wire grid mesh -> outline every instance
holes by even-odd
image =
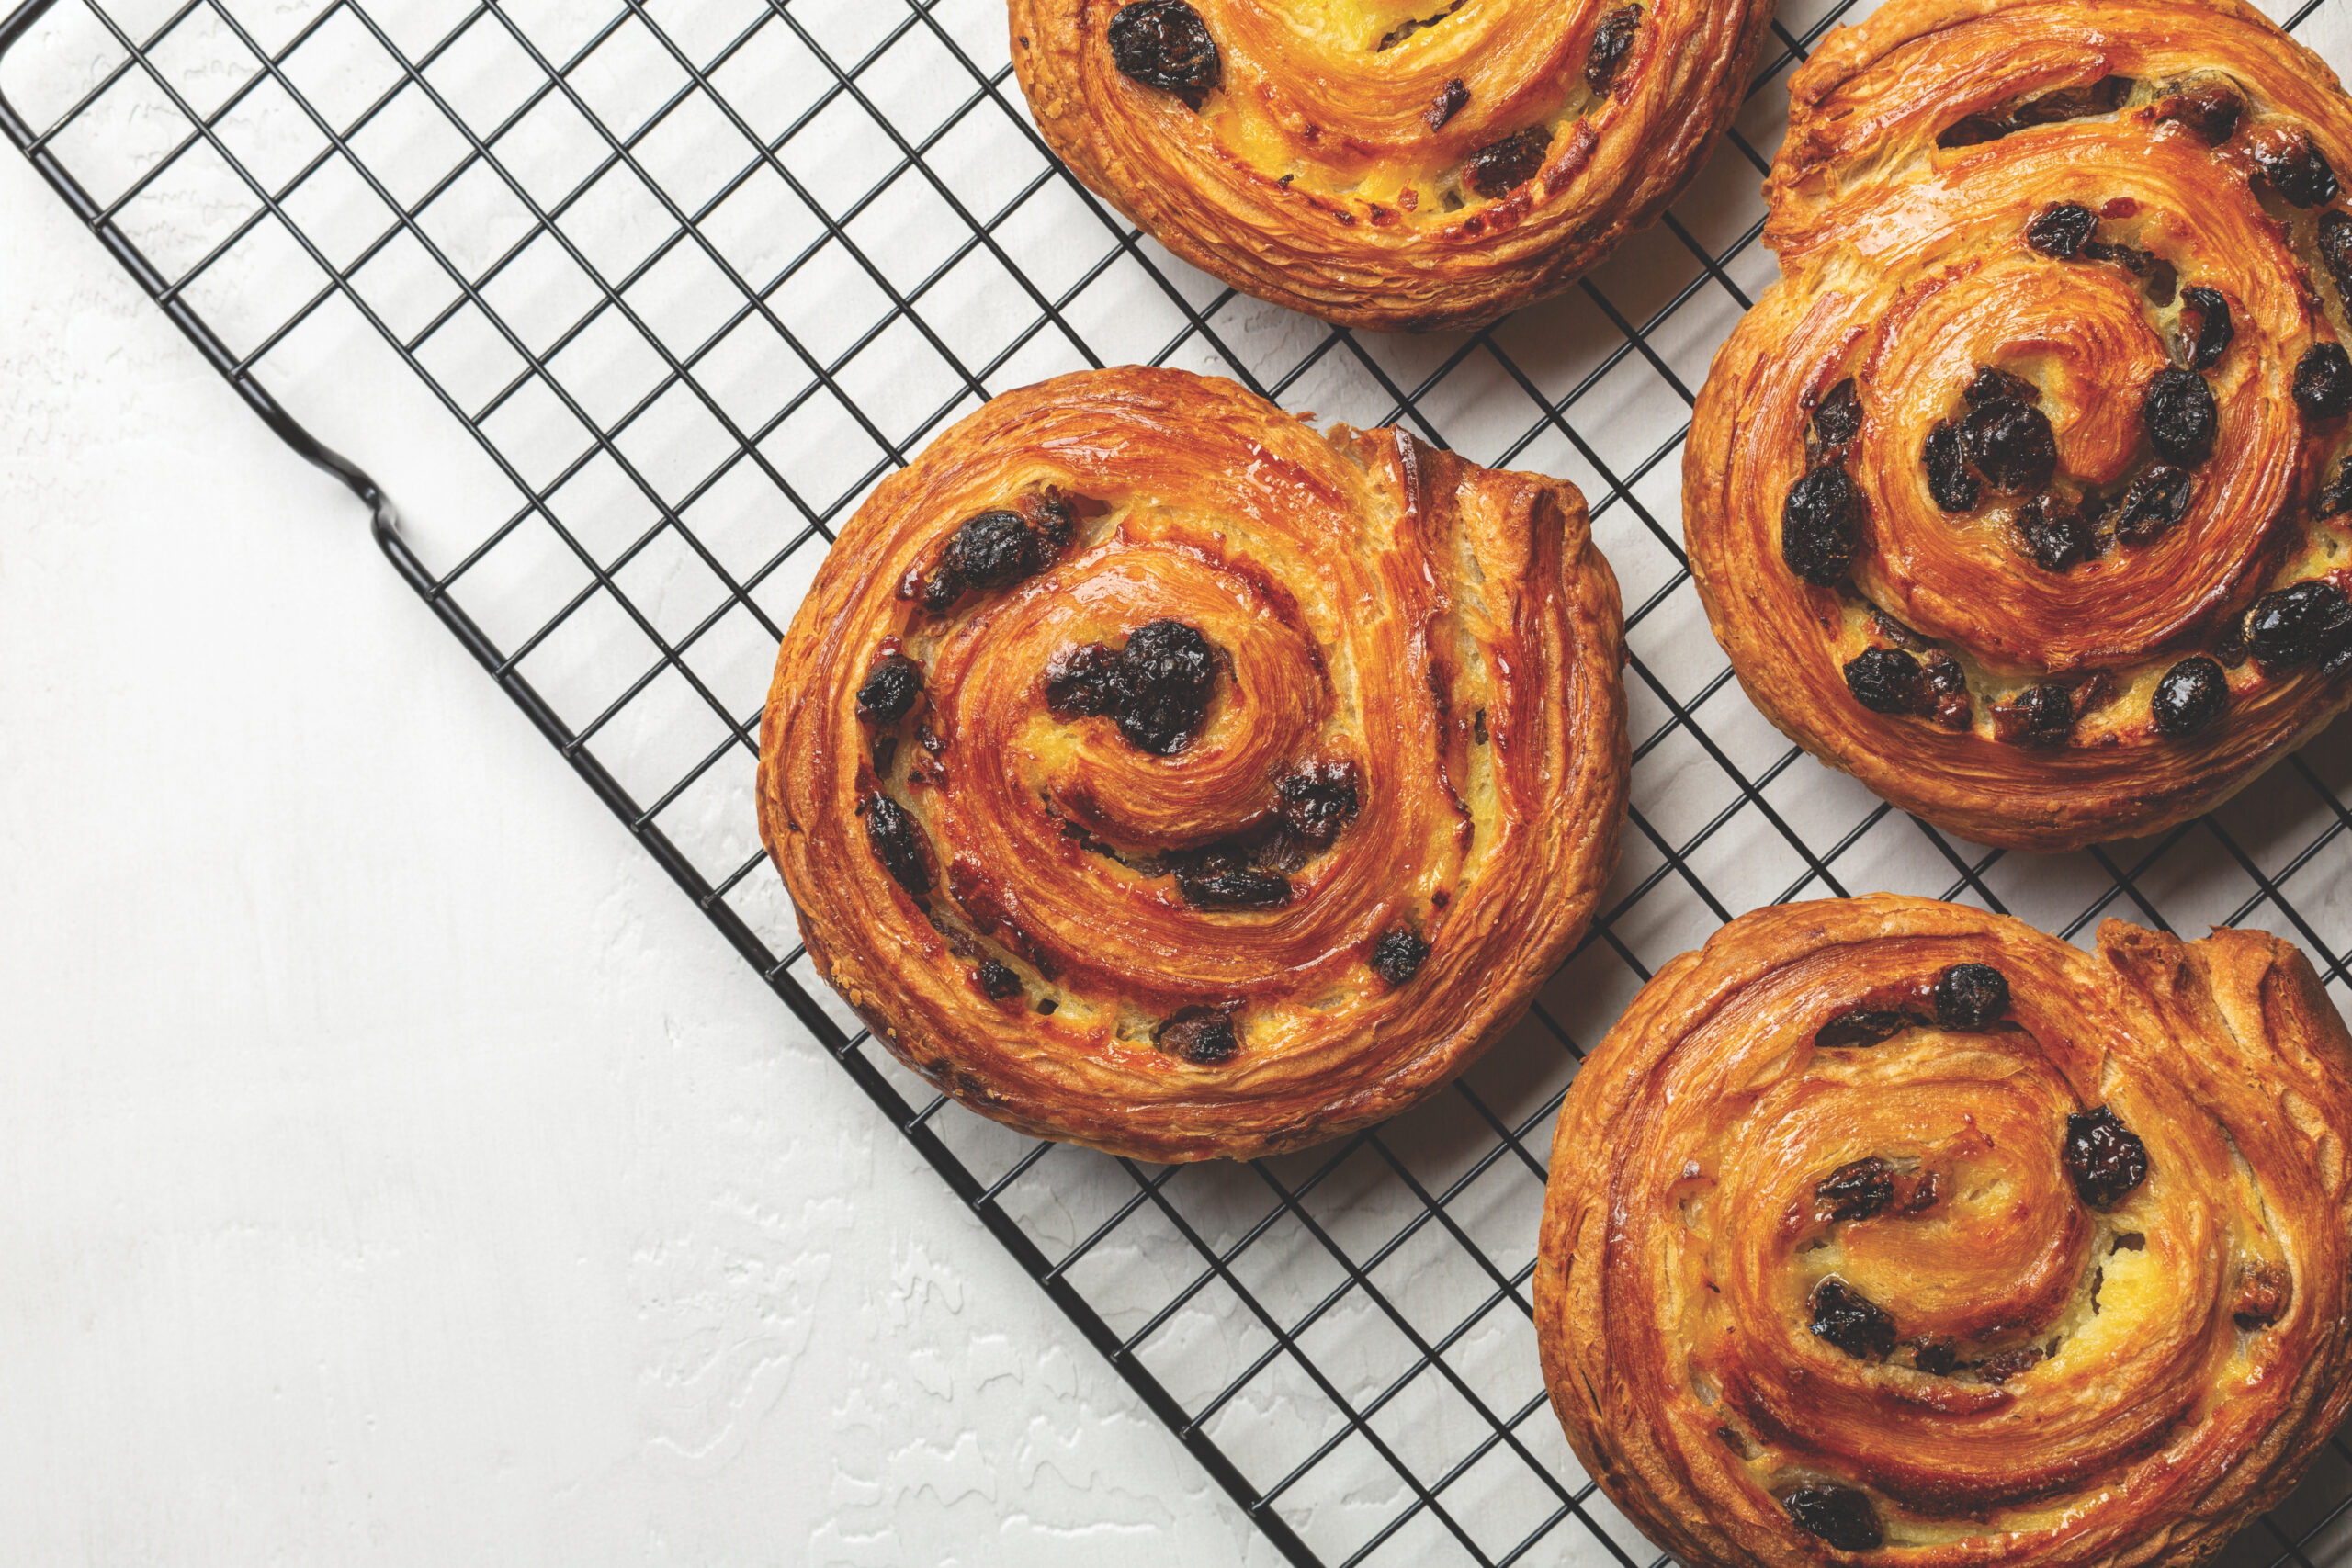
[[[1705,627],[1679,547],[1678,454],[1693,390],[1736,317],[1773,276],[1757,186],[1784,116],[1786,73],[1850,4],[1790,0],[1736,130],[1672,214],[1566,298],[1474,334],[1364,338],[1234,296],[1139,238],[1053,164],[1011,83],[1001,0],[33,0],[0,25],[0,126],[256,411],[369,502],[393,562],[830,1051],[1293,1562],[1662,1562],[1580,1472],[1544,1405],[1528,1296],[1550,1127],[1578,1059],[1656,966],[1751,906],[1887,887],[1982,903],[2079,939],[2108,912],[2165,927],[2250,922],[2291,934],[2341,1001],[2352,984],[2352,732],[2334,730],[2213,816],[2154,839],[2063,856],[2009,855],[1951,840],[1804,759],[1747,706]],[[834,530],[877,479],[989,393],[1080,366],[1178,363],[1359,424],[1401,423],[1483,463],[1542,468],[1582,483],[1629,603],[1635,810],[1604,916],[1515,1034],[1435,1103],[1344,1143],[1248,1166],[1154,1168],[1019,1138],[940,1099],[876,1049],[808,968],[781,884],[757,848],[749,797],[760,706],[777,641]],[[2339,1437],[2300,1492],[2231,1547],[2232,1568],[2352,1559],[2352,1452]],[[2352,0],[2313,0],[2278,14],[2335,61],[2352,59]]]

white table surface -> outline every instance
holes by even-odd
[[[284,450],[15,156],[0,157],[0,1562],[26,1564],[1016,1564],[1273,1562],[1274,1554],[833,1066],[791,1038],[786,1014],[386,565],[351,497]]]

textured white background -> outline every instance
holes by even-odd
[[[13,154],[0,164],[0,1562],[17,1563],[1078,1564],[1272,1562],[1272,1553],[831,1064],[794,1039],[784,1012],[383,563],[351,498],[284,451]]]

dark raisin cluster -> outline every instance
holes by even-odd
[[[890,796],[877,793],[866,798],[864,820],[870,849],[888,874],[910,895],[920,898],[931,891],[932,876],[921,830],[910,814]]]
[[[1811,1332],[1856,1359],[1883,1359],[1894,1349],[1897,1336],[1896,1322],[1888,1313],[1835,1275],[1823,1279],[1813,1292]]]
[[[1783,502],[1781,547],[1784,562],[1800,579],[1819,587],[1832,587],[1844,578],[1859,548],[1866,513],[1862,494],[1841,467],[1824,465],[1811,469],[1792,485]]]
[[[1464,80],[1457,77],[1448,80],[1423,116],[1423,122],[1434,133],[1450,121],[1471,99]]]
[[[2217,291],[2204,287],[2191,287],[2182,291],[2183,322],[2194,318],[2196,329],[2187,335],[2181,349],[2189,369],[2202,371],[2218,363],[2234,338],[2234,326],[2227,299]]]
[[[1154,1032],[1154,1043],[1164,1052],[1195,1065],[1213,1066],[1230,1060],[1238,1051],[1238,1034],[1229,1010],[1202,1006],[1187,1006],[1165,1020]]]
[[[2225,671],[2216,660],[2199,654],[2177,662],[2159,682],[2151,702],[2152,725],[2157,733],[2171,739],[2182,739],[2199,733],[2220,717],[2228,704],[2229,691]]]
[[[1825,457],[1838,449],[1849,446],[1859,438],[1864,418],[1855,380],[1849,376],[1835,385],[1813,412],[1811,427],[1816,454]]]
[[[2167,367],[2154,373],[2143,392],[2142,410],[2144,427],[2154,448],[2168,461],[2192,467],[2202,462],[2211,453],[2218,423],[2218,412],[2210,386],[2201,375],[2176,367]]]
[[[1221,55],[1200,13],[1183,0],[1138,0],[1115,12],[1108,27],[1107,37],[1115,67],[1126,77],[1148,87],[1177,94],[1197,108],[1204,95],[1221,85]]]
[[[1875,1045],[1905,1030],[1923,1024],[1927,1020],[1904,1010],[1854,1009],[1829,1021],[1816,1032],[1815,1042],[1817,1048],[1846,1048]]]
[[[2134,85],[2130,78],[2111,75],[2087,86],[2055,90],[2015,106],[2005,114],[1971,115],[1956,122],[1938,136],[1939,145],[1945,148],[1964,147],[1994,141],[2032,127],[2089,118],[2113,111],[2127,99]]]
[[[1189,905],[1202,909],[1262,909],[1281,907],[1290,900],[1292,888],[1286,876],[1253,864],[1247,852],[1237,846],[1219,845],[1184,856],[1176,866],[1175,880],[1179,892]]]
[[[2299,408],[2311,418],[2335,418],[2352,411],[2352,358],[2339,344],[2329,342],[2312,344],[2299,359],[2293,375],[2292,394]]]
[[[1993,704],[1990,710],[1996,738],[2006,743],[2026,746],[2050,746],[2064,742],[2071,734],[2076,716],[2073,693],[2063,683],[2045,682],[2021,691],[2007,701]]]
[[[2339,180],[2325,156],[2306,132],[2278,128],[2250,138],[2255,164],[2265,183],[2290,205],[2304,209],[2324,206],[2340,193]]]
[[[1967,963],[1950,966],[1939,975],[1933,990],[1937,1021],[1945,1028],[1966,1031],[1983,1030],[2001,1018],[2008,1010],[2011,998],[2007,978],[1996,969],[1983,964]]]
[[[1159,620],[1136,628],[1118,651],[1098,642],[1067,649],[1049,661],[1044,680],[1048,708],[1063,721],[1102,715],[1111,716],[1127,743],[1155,755],[1174,755],[1188,747],[1204,723],[1217,668],[1216,650],[1195,628],[1176,620]]]
[[[1815,1188],[1815,1196],[1830,1221],[1852,1221],[1869,1218],[1887,1207],[1895,1195],[1893,1171],[1881,1156],[1871,1156],[1838,1168]]]
[[[982,962],[976,969],[976,979],[987,996],[993,999],[1002,1000],[1022,994],[1024,988],[1017,971],[1000,962],[992,959]]]
[[[1370,958],[1370,966],[1390,987],[1400,987],[1413,978],[1430,951],[1429,944],[1410,930],[1401,927],[1386,932],[1374,943]]]
[[[2152,544],[2166,533],[2184,517],[2194,491],[2193,478],[2188,469],[2158,462],[2143,470],[2125,491],[2113,516],[2113,535],[2119,541],[2134,546]]]
[[[1039,574],[1054,563],[1073,535],[1073,522],[1068,508],[1058,502],[1047,498],[1035,502],[1035,518],[1014,510],[993,510],[966,520],[950,537],[922,586],[924,609],[944,614],[967,592],[990,592]]]
[[[856,714],[862,722],[877,727],[894,724],[910,713],[923,690],[922,666],[902,653],[893,652],[876,660],[855,694]]]
[[[1536,124],[1476,151],[1466,162],[1462,176],[1464,185],[1479,197],[1497,199],[1533,179],[1539,174],[1552,138],[1547,127]]]
[[[2159,122],[2182,124],[2210,145],[2217,146],[2230,140],[2244,115],[2244,101],[2220,83],[2208,83],[2163,99],[2155,107],[2154,117]]]
[[[1328,848],[1356,817],[1361,807],[1361,775],[1355,762],[1343,759],[1313,759],[1280,781],[1277,786],[1278,817],[1291,837],[1315,849]]]
[[[2352,604],[2342,589],[2326,579],[2310,579],[2262,595],[2248,613],[2244,628],[2245,645],[2265,673],[2278,673],[2316,664],[2324,674],[2335,675],[2352,663]]]
[[[2145,1145],[2107,1105],[2068,1116],[2063,1145],[2063,1160],[2084,1203],[2096,1210],[2109,1210],[2137,1188],[2149,1175],[2150,1164]]]
[[[1606,98],[1611,92],[1621,62],[1636,36],[1644,12],[1639,4],[1629,4],[1606,14],[1597,26],[1588,55],[1585,72],[1588,85],[1594,94]]]
[[[1782,1506],[1794,1524],[1839,1551],[1857,1552],[1877,1550],[1883,1542],[1883,1532],[1871,1502],[1864,1493],[1849,1488],[1826,1485],[1809,1485],[1792,1492],[1782,1499]]]

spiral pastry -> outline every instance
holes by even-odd
[[[1311,1143],[1391,1115],[1447,1080],[1515,1019],[1582,930],[1613,864],[1626,773],[1619,593],[1570,484],[1479,468],[1397,431],[1335,428],[1328,438],[1228,381],[1131,367],[1069,376],[995,399],[878,488],[830,552],[785,641],[764,722],[759,788],[763,835],[794,896],[812,960],[889,1049],[947,1094],[1022,1131],[1160,1161],[1250,1155]]]
[[[1835,31],[1793,80],[1791,131],[1771,172],[1767,237],[1785,271],[1722,349],[1698,403],[1685,460],[1686,525],[1693,572],[1713,627],[1755,703],[1798,743],[1906,809],[1982,842],[2051,850],[2154,830],[2211,807],[2352,699],[2352,556],[2346,556],[2352,221],[2335,171],[2352,172],[2352,111],[2330,70],[2251,8],[2229,0],[1894,0],[1859,27]]]
[[[1535,1280],[1536,1321],[1549,1391],[1579,1459],[1615,1503],[1689,1568],[1815,1565],[1834,1552],[1913,1565],[2194,1563],[2283,1494],[2347,1412],[2347,1244],[2352,1236],[2352,1040],[2305,960],[2268,934],[2224,929],[2191,944],[2109,920],[2089,954],[2009,919],[1930,900],[1883,896],[1773,908],[1741,918],[1657,975],[1581,1070],[1558,1122]]]
[[[1773,6],[1768,0],[1012,0],[1012,60],[1040,130],[1078,176],[1184,260],[1257,297],[1351,326],[1414,330],[1476,325],[1566,286],[1629,233],[1652,222],[1687,183],[1735,114]]]

